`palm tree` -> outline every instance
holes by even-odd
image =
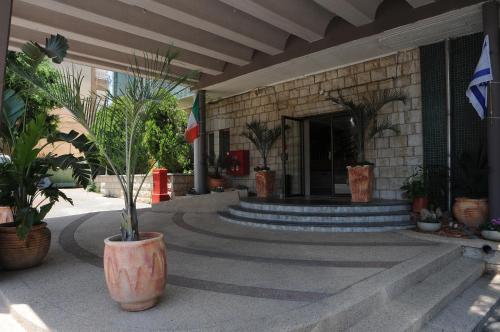
[[[137,179],[135,175],[139,157],[147,152],[143,149],[144,128],[148,113],[162,101],[166,90],[170,93],[180,85],[186,82],[191,76],[173,77],[170,72],[170,65],[177,55],[169,51],[162,54],[158,52],[153,55],[144,54],[140,61],[136,55],[130,69],[129,78],[125,87],[116,93],[108,92],[104,97],[94,94],[81,98],[81,89],[83,78],[80,71],[66,70],[60,73],[56,81],[47,87],[40,86],[35,78],[29,77],[20,72],[23,77],[43,89],[56,103],[65,107],[71,112],[75,120],[85,128],[88,137],[95,145],[99,153],[106,162],[118,179],[123,193],[125,207],[122,213],[121,233],[122,241],[139,241],[139,231],[136,204],[139,192],[147,176]],[[118,131],[125,132],[123,147],[107,144],[109,134],[118,135]],[[115,103],[122,111],[113,113],[114,121],[109,121],[109,116],[96,116],[98,112],[110,112],[106,106]],[[110,127],[109,122],[119,125]],[[107,119],[100,123],[99,119]],[[136,180],[139,184],[135,189]]]
[[[282,132],[281,126],[277,126],[271,129],[268,129],[267,126],[258,121],[253,121],[246,124],[246,132],[241,133],[241,136],[245,137],[251,141],[255,146],[260,153],[263,161],[263,167],[260,167],[259,170],[269,170],[267,162],[269,153],[276,140],[281,136]]]
[[[378,134],[384,131],[389,130],[397,134],[401,133],[396,125],[390,123],[386,120],[382,121],[377,117],[384,106],[390,103],[399,101],[405,104],[408,99],[405,93],[398,89],[385,89],[387,90],[376,91],[369,93],[361,98],[359,102],[349,99],[344,98],[339,92],[339,97],[333,97],[328,92],[328,98],[334,103],[342,107],[351,117],[351,121],[355,143],[356,160],[357,164],[371,164],[365,160],[365,138],[367,134],[370,139],[374,137]]]

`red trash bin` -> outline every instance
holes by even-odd
[[[152,204],[158,203],[164,201],[170,200],[170,196],[168,194],[168,173],[167,169],[163,168],[153,169],[153,187],[152,200]]]

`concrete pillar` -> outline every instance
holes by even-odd
[[[195,189],[198,194],[204,194],[208,192],[207,185],[208,165],[207,161],[206,146],[206,94],[205,90],[198,90],[198,96],[200,123],[199,121],[200,130],[200,134],[198,138],[194,141],[194,185]]]
[[[6,58],[8,47],[10,31],[10,26],[12,11],[12,6],[13,0],[2,0],[0,3],[0,110],[2,109],[4,82],[5,69],[6,63]],[[0,124],[2,120],[2,117],[0,117]]]
[[[497,1],[489,1],[483,5],[483,23],[484,33],[489,36],[490,50],[490,54],[493,80],[490,85],[489,106],[489,110],[487,120],[488,153],[489,167],[489,200],[490,218],[500,218],[500,150],[498,142],[500,142],[500,63],[499,58],[500,54],[499,49],[499,6]]]

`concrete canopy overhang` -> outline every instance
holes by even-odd
[[[200,71],[193,85],[206,90],[210,98],[224,97],[262,86],[393,52],[403,48],[416,46],[446,38],[481,30],[480,0],[296,0],[278,1],[256,0],[214,0],[196,1],[174,0],[14,0],[9,47],[16,49],[25,41],[31,40],[43,43],[46,35],[56,33],[64,35],[70,42],[69,60],[118,71],[128,71],[127,61],[131,54],[140,55],[170,48],[179,54],[172,66],[177,76],[193,70]]]

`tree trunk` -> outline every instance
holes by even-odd
[[[138,222],[137,215],[136,207],[134,202],[129,202],[127,209],[123,211],[122,216],[124,219],[121,227],[122,241],[135,241],[139,240]]]

